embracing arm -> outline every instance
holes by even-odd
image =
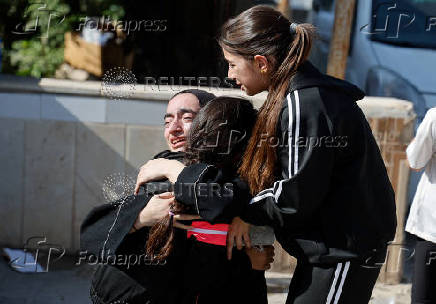
[[[153,225],[168,214],[170,207],[174,200],[174,196],[168,192],[163,192],[168,190],[171,185],[167,182],[150,183],[145,186],[145,193],[136,196],[132,195],[109,204],[105,204],[94,208],[88,215],[81,225],[81,249],[95,255],[101,255],[102,252],[112,254],[116,251],[127,236],[138,230],[142,232],[147,232],[149,227]]]
[[[174,193],[177,201],[189,207],[196,214],[200,215],[201,218],[212,223],[216,221],[225,219],[229,221],[234,217],[240,215],[248,204],[251,198],[248,185],[239,178],[231,174],[226,174],[226,172],[214,166],[202,163],[198,163],[184,168],[179,175],[174,186]]]
[[[99,206],[92,209],[83,222],[80,231],[80,244],[81,250],[85,250],[89,254],[100,256],[103,254],[114,254],[124,239],[131,229],[140,212],[147,204],[151,197],[146,195],[136,196],[132,195],[112,203]]]
[[[186,167],[177,160],[155,159],[146,163],[140,170],[137,180],[136,186],[139,190],[139,186],[149,181],[164,178],[168,178],[171,182],[175,182],[174,187],[174,192],[176,200],[186,206],[190,207],[193,213],[199,215],[203,219],[212,223],[219,219],[230,219],[241,213],[242,208],[247,205],[251,197],[249,193],[248,186],[233,174],[225,170],[221,170],[211,165],[200,163]]]
[[[276,227],[283,227],[285,220],[294,225],[304,225],[320,207],[330,187],[330,183],[334,161],[334,146],[330,123],[325,113],[319,107],[317,101],[317,88],[306,90],[296,91],[288,94],[279,122],[280,126],[287,144],[278,148],[278,161],[280,162],[282,179],[277,180],[271,187],[260,192],[252,199],[246,211],[241,217],[245,221],[258,225],[268,225]]]
[[[302,92],[299,96],[297,91],[289,95],[280,118],[281,129],[287,139],[287,145],[279,148],[278,154],[282,169],[282,179],[275,182],[272,187],[264,190],[257,194],[246,208],[241,209],[241,218],[245,221],[255,225],[265,225],[280,227],[284,225],[284,216],[290,216],[294,224],[304,224],[319,208],[329,190],[334,160],[334,150],[331,129],[326,115],[321,109],[315,110],[318,96],[312,94],[317,91]],[[219,184],[222,190],[226,181],[222,171],[210,165],[199,163],[183,169],[178,178],[174,188],[176,199],[184,204],[192,206],[203,217],[201,211],[210,206],[222,207],[236,200],[236,192],[229,196],[219,195],[201,195],[201,187],[210,193],[210,186],[201,186]],[[304,104],[299,100],[304,96]],[[243,196],[250,197],[249,194]]]

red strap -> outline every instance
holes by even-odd
[[[228,227],[229,229],[229,224],[211,224],[205,221],[194,221],[191,226],[195,228],[187,231],[187,235],[188,239],[192,234],[198,241],[215,245],[226,246],[226,242]]]

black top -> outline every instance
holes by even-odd
[[[141,189],[139,195],[132,195],[111,203],[98,206],[91,211],[81,225],[81,249],[94,259],[98,258],[100,263],[93,278],[91,289],[91,297],[94,303],[111,303],[118,301],[131,304],[138,303],[178,303],[181,291],[179,279],[183,272],[187,242],[185,230],[175,229],[175,245],[173,251],[165,262],[157,264],[144,255],[150,227],[145,227],[133,233],[129,233],[139,213],[147,204],[153,195],[165,192],[172,191],[172,184],[167,181],[146,183]],[[183,160],[184,154],[167,151],[163,151],[153,158],[161,158]],[[168,286],[171,286],[170,292]]]
[[[292,255],[308,258],[309,262],[333,262],[367,256],[375,249],[382,249],[394,238],[396,225],[395,197],[380,152],[369,125],[356,102],[365,95],[362,91],[350,83],[320,73],[308,60],[299,69],[291,81],[288,93],[284,100],[277,126],[277,135],[280,143],[277,147],[278,164],[276,181],[271,188],[262,191],[254,197],[242,216],[244,220],[256,225],[270,225],[274,227],[276,236],[281,245]],[[220,170],[207,164],[197,164],[184,169],[176,184],[195,181],[198,183],[211,181],[223,183],[230,182],[220,177]],[[224,200],[218,196],[213,196],[197,198],[197,205],[216,204]],[[183,199],[175,187],[176,197]]]
[[[188,260],[187,254],[192,254],[189,249],[191,244],[187,239],[185,230],[175,228],[175,236],[173,250],[165,263],[152,263],[145,255],[145,249],[149,231],[149,227],[145,227],[133,233],[129,233],[139,213],[147,204],[153,195],[174,190],[179,187],[177,199],[183,197],[184,201],[196,215],[199,212],[203,219],[212,223],[229,223],[234,216],[239,215],[248,204],[250,198],[247,186],[229,171],[222,171],[218,176],[231,182],[219,189],[213,185],[208,191],[206,183],[198,194],[189,193],[188,184],[182,186],[172,185],[169,181],[151,182],[144,185],[137,196],[132,195],[117,201],[94,208],[88,215],[81,226],[81,249],[94,259],[98,258],[100,263],[93,278],[91,289],[91,297],[94,303],[102,304],[117,303],[124,303],[133,304],[138,303],[179,304],[185,293],[182,282],[186,275],[186,267],[195,266],[197,262],[186,265]],[[259,273],[251,269],[248,261],[248,265],[236,265],[232,267],[236,272],[245,269],[250,276],[245,278],[249,286],[261,290],[266,288],[263,272]],[[223,198],[221,202],[208,204],[197,204],[195,198],[207,194],[209,190]],[[183,162],[184,153],[179,152],[175,153],[167,150],[158,154],[153,158],[175,159]],[[210,261],[218,255],[225,257],[225,247],[221,247],[213,256],[203,256]],[[237,263],[243,263],[248,257],[242,258],[242,252],[239,259],[233,259]],[[264,299],[260,298],[252,303],[264,303]],[[239,199],[232,203],[234,196]],[[204,179],[209,181],[207,174]],[[223,289],[222,293],[229,292]]]

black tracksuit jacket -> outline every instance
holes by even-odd
[[[396,215],[394,194],[378,147],[366,118],[356,102],[364,97],[364,93],[352,84],[320,73],[310,62],[306,61],[291,80],[288,93],[284,99],[277,126],[277,138],[268,143],[276,145],[277,157],[277,179],[271,187],[260,192],[253,198],[241,217],[246,221],[256,225],[269,225],[274,227],[276,238],[290,255],[307,259],[310,263],[330,263],[357,258],[366,258],[376,250],[385,250],[386,244],[394,238],[396,226]],[[226,182],[215,167],[202,163],[184,168],[175,185],[176,199],[183,202],[187,201],[183,194],[198,188],[198,184],[213,182],[222,184]],[[194,203],[198,205],[218,204],[223,198],[213,195],[197,197]]]

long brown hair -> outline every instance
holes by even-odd
[[[209,102],[199,111],[192,124],[187,139],[185,153],[185,164],[189,165],[201,162],[211,164],[223,169],[231,174],[236,174],[236,172],[245,149],[253,127],[255,123],[257,112],[249,101],[244,99],[231,97],[217,97]],[[147,256],[156,260],[162,261],[170,254],[173,249],[174,235],[174,230],[172,226],[172,217],[169,214],[151,228],[146,248],[146,252]],[[174,214],[184,213],[188,214],[193,213],[192,210],[187,210],[185,206],[176,202],[171,209]]]
[[[253,61],[255,55],[263,55],[271,62],[273,67],[270,73],[271,83],[268,92],[267,99],[261,108],[239,170],[241,177],[247,181],[253,194],[255,194],[271,185],[275,179],[276,149],[270,143],[272,139],[276,138],[276,131],[279,114],[292,77],[296,72],[298,68],[307,58],[311,49],[315,31],[313,26],[309,24],[299,24],[291,27],[291,22],[279,12],[268,6],[259,5],[249,9],[229,20],[222,26],[221,35],[218,40],[221,47],[230,53],[236,54]],[[266,136],[267,141],[260,140]]]

